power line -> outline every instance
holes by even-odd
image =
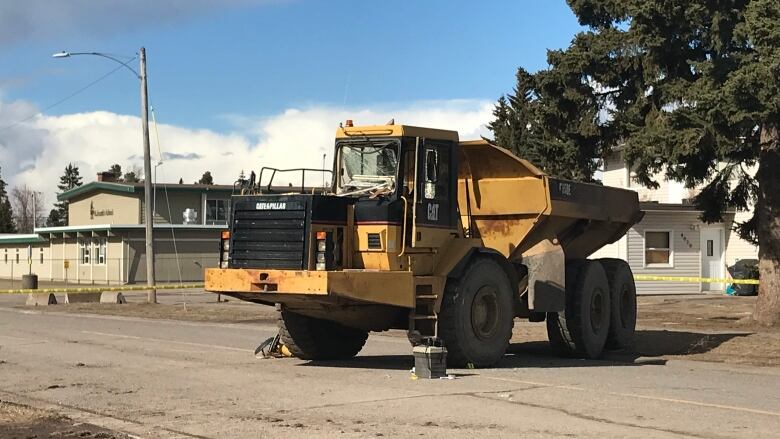
[[[14,122],[4,127],[0,128],[0,132],[1,132],[26,122],[61,104],[86,90],[114,73],[124,67],[127,67],[124,65],[120,65],[84,86],[61,99],[53,103],[34,114],[26,118]],[[129,62],[136,58],[134,57],[127,62]]]

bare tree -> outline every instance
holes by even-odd
[[[11,197],[17,231],[20,233],[33,233],[35,227],[45,224],[45,213],[43,207],[43,195],[39,192],[35,191],[26,185],[22,185],[12,189],[11,193]]]

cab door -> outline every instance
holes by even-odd
[[[455,203],[457,198],[455,191],[457,160],[454,142],[439,140],[420,138],[417,143],[416,185],[414,192],[414,215],[412,233],[412,247],[438,247],[446,237],[452,233],[456,226],[456,207]]]

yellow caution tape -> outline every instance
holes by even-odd
[[[151,289],[158,290],[198,289],[204,288],[204,284],[164,284],[151,287],[144,285],[132,285],[113,287],[61,287],[37,289],[12,289],[0,290],[0,294],[55,293],[89,293],[118,291],[122,292],[127,291],[147,291]],[[635,281],[661,281],[695,283],[716,283],[739,284],[747,284],[758,285],[760,280],[754,279],[709,278],[693,277],[663,276],[645,275],[634,275]]]
[[[159,290],[199,289],[204,287],[204,284],[165,284],[163,285],[156,285],[151,287],[147,285],[132,285],[112,287],[61,287],[37,289],[12,289],[0,290],[0,294],[17,294],[40,293],[94,293],[116,291],[124,292],[127,291],[147,291],[152,289]]]
[[[720,278],[683,277],[671,276],[636,275],[633,276],[636,281],[667,281],[676,282],[699,283],[717,283],[740,284],[749,284],[758,285],[760,280],[754,279],[742,279]]]

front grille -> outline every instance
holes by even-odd
[[[293,269],[298,270],[304,269],[305,256],[305,230],[306,216],[305,203],[300,203],[300,209],[276,210],[254,210],[255,203],[236,203],[236,207],[233,213],[233,223],[231,251],[231,266],[237,268]],[[292,206],[293,202],[287,205]]]
[[[368,240],[368,248],[371,249],[381,249],[381,241],[380,234],[378,233],[369,233],[367,234]]]

